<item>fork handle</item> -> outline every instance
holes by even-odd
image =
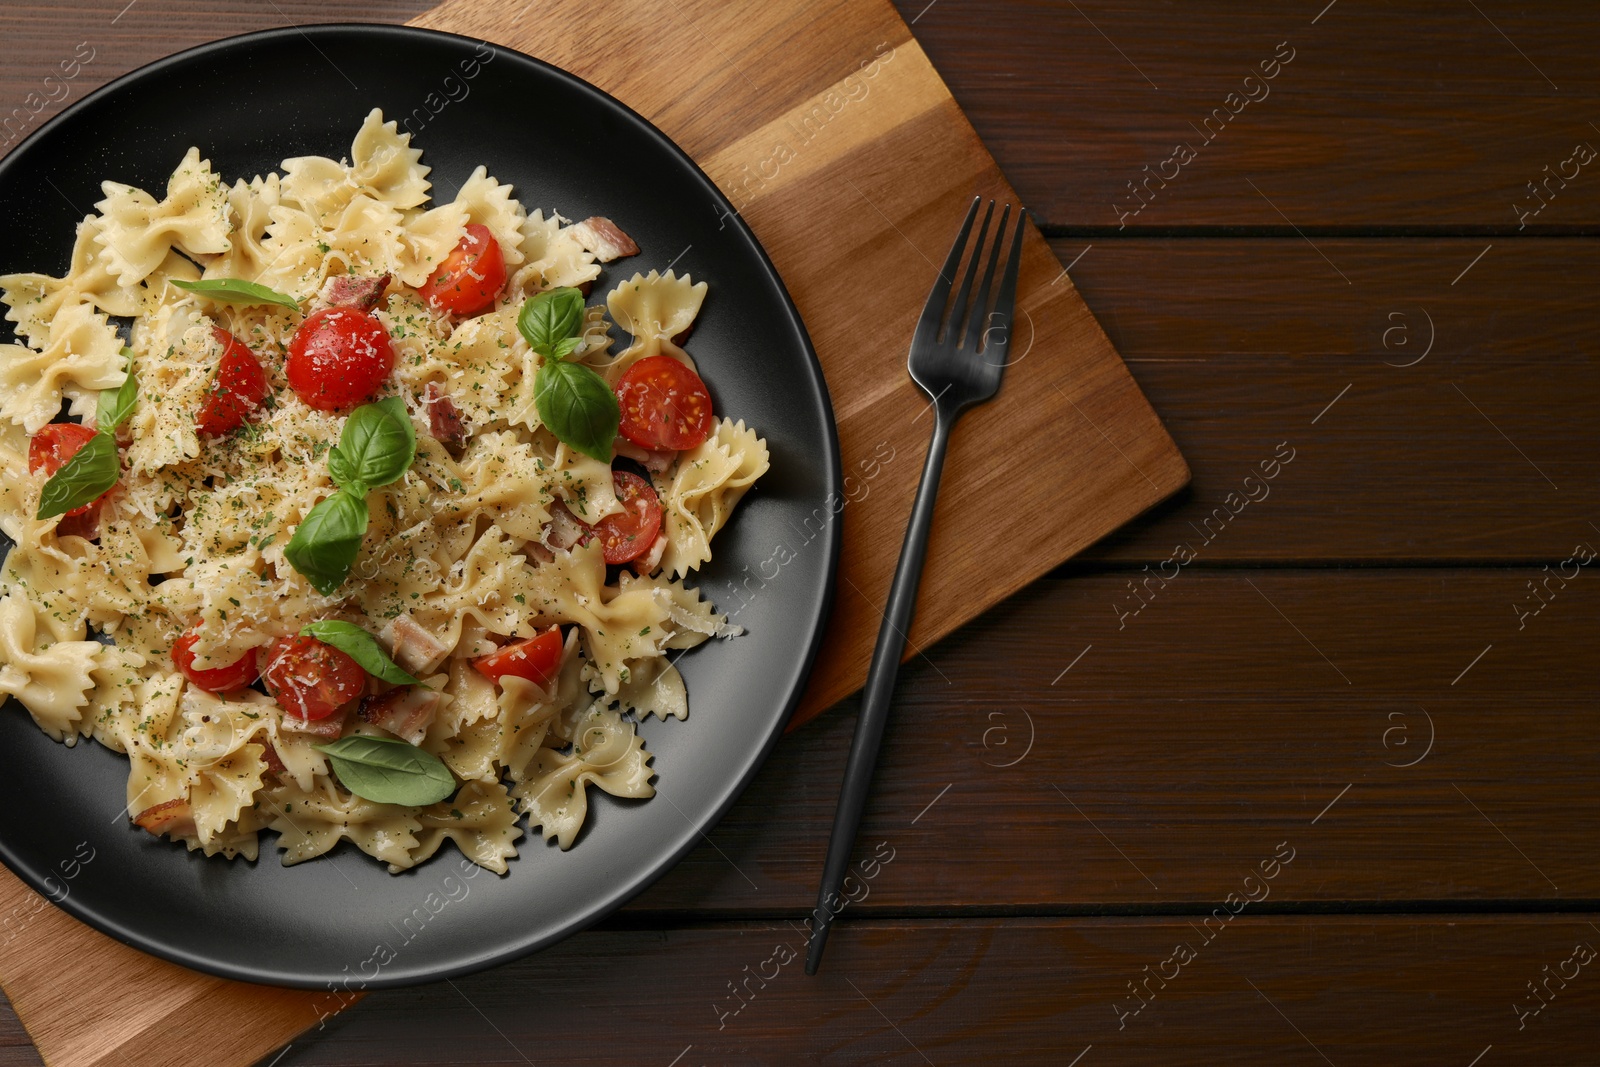
[[[854,738],[850,750],[816,906],[812,915],[812,926],[805,969],[808,975],[816,972],[834,915],[844,906],[837,895],[847,872],[864,805],[869,791],[901,659],[915,607],[933,513],[948,442],[956,414],[936,404],[936,422],[865,685]]]

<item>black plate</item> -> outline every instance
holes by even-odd
[[[826,504],[840,483],[838,448],[826,386],[803,326],[767,256],[715,186],[681,150],[639,115],[586,82],[516,52],[449,35],[396,27],[344,26],[280,30],[232,38],[170,57],[116,81],[64,111],[0,163],[0,272],[66,270],[76,222],[93,209],[102,179],[130,183],[157,193],[191,144],[229,181],[271,171],[286,157],[313,154],[342,158],[370,107],[410,122],[441,200],[482,163],[530,208],[612,216],[640,244],[642,255],[609,265],[592,298],[637,270],[675,268],[711,285],[690,345],[720,411],[760,428],[770,445],[772,468],[742,505],[697,583],[749,633],[694,649],[680,660],[692,710],[687,722],[650,720],[641,727],[658,775],[654,800],[624,802],[590,788],[589,822],[570,852],[525,835],[507,876],[462,877],[462,857],[448,843],[434,859],[398,877],[347,844],[321,859],[285,869],[268,831],[257,863],[207,858],[130,826],[122,812],[128,760],[88,740],[71,749],[50,741],[15,703],[0,713],[0,859],[30,885],[105,933],[181,964],[235,979],[294,986],[389,987],[439,979],[500,963],[549,945],[612,912],[678,861],[716,821],[755,774],[801,694],[829,605],[839,535]]]

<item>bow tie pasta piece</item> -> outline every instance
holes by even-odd
[[[545,290],[566,287],[578,288],[594,281],[601,274],[601,267],[593,255],[570,233],[571,228],[560,215],[553,212],[547,217],[541,209],[536,209],[523,220],[517,251],[521,265],[511,276],[511,291],[525,295]]]
[[[674,467],[653,477],[663,505],[663,524],[668,543],[660,561],[664,572],[677,578],[687,574],[711,559],[711,539],[723,527],[746,492],[769,467],[769,454],[765,441],[742,423],[724,418],[718,422],[714,433],[698,446],[680,455]]]
[[[571,723],[570,751],[543,748],[525,780],[511,790],[529,816],[530,826],[540,827],[546,840],[556,838],[562,849],[570,849],[587,815],[586,787],[592,783],[613,796],[642,799],[653,796],[651,758],[633,724],[622,719],[619,713],[596,702]]]
[[[56,740],[71,743],[83,732],[83,712],[94,684],[90,673],[97,665],[102,646],[96,641],[41,641],[34,609],[25,599],[7,594],[0,601],[0,692],[18,698],[41,729]]]
[[[635,275],[612,290],[606,300],[608,310],[619,327],[633,337],[630,345],[605,367],[603,374],[612,387],[635,362],[656,355],[668,355],[695,369],[694,360],[672,340],[688,331],[698,315],[708,288],[705,282],[695,283],[686,275],[678,277],[669,269],[664,275],[655,271]]]
[[[417,844],[411,851],[407,868],[430,858],[447,839],[452,840],[466,857],[479,866],[499,874],[507,873],[507,860],[518,855],[513,843],[523,836],[518,814],[505,786],[498,781],[473,781],[466,784],[454,798],[440,802],[419,813],[420,828],[416,834]],[[390,865],[391,873],[396,873],[405,867]]]
[[[375,859],[401,867],[411,866],[410,853],[419,846],[416,836],[422,822],[411,808],[368,801],[341,791],[330,779],[320,776],[312,790],[305,790],[292,782],[281,782],[262,789],[263,807],[271,828],[279,833],[278,848],[283,851],[283,865],[290,866],[325,854],[342,840],[349,840]]]
[[[410,146],[410,134],[399,134],[396,122],[384,122],[380,109],[370,111],[352,142],[349,164],[319,156],[297,157],[283,160],[283,197],[317,218],[342,211],[355,197],[363,196],[399,210],[414,208],[427,201],[430,187],[426,177],[431,169],[420,162],[421,151]]]
[[[147,296],[139,285],[124,286],[120,283],[101,251],[100,239],[105,223],[99,216],[86,216],[79,226],[68,272],[62,279],[36,273],[19,273],[0,277],[0,299],[9,306],[5,317],[16,325],[18,335],[34,348],[41,349],[48,344],[51,323],[63,307],[70,304],[86,302],[108,315],[131,316],[139,313]]]
[[[274,210],[281,206],[281,186],[278,174],[271,174],[264,178],[259,176],[248,182],[239,179],[229,190],[230,249],[206,263],[204,275],[207,279],[233,278],[253,281],[265,274],[271,265],[272,255],[264,246]]]
[[[121,340],[105,318],[86,302],[63,304],[51,321],[46,344],[38,352],[24,345],[0,345],[0,415],[34,433],[57,415],[64,396],[72,401],[73,414],[91,414],[100,390],[118,387],[125,377]]]
[[[174,247],[192,255],[222,254],[231,250],[228,191],[207,161],[201,159],[197,148],[191,148],[168,181],[166,196],[158,202],[144,190],[111,181],[101,183],[105,197],[95,205],[102,212],[103,228],[97,239],[106,256],[106,262],[122,287],[137,284],[158,267]]]

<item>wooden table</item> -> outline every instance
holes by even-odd
[[[1600,144],[1600,10],[1581,4],[1311,2],[1297,5],[902,0],[901,10],[1040,224],[1192,464],[1193,488],[918,658],[906,671],[861,840],[871,863],[814,979],[780,949],[804,950],[797,923],[810,907],[853,720],[850,701],[789,738],[707,844],[612,921],[535,958],[452,983],[375,995],[270,1061],[276,1064],[519,1063],[975,1063],[1482,1064],[1592,1062],[1600,985],[1600,759],[1594,739],[1600,579],[1585,562],[1600,546],[1600,388],[1591,311],[1600,261],[1600,175],[1574,146]],[[18,107],[81,42],[93,51],[69,98],[151,59],[221,35],[302,21],[409,19],[426,1],[76,0],[1,10],[0,106]],[[14,1017],[0,1013],[0,1066],[39,1062]],[[1054,457],[1045,446],[1039,462],[1120,463],[1117,454]]]

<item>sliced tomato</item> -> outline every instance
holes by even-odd
[[[662,512],[658,495],[649,481],[629,471],[613,470],[613,481],[616,494],[625,511],[601,519],[593,525],[594,534],[601,540],[605,562],[609,564],[627,563],[647,553],[661,529]]]
[[[351,308],[328,308],[313,313],[304,320],[290,340],[286,372],[290,386],[307,406],[326,411],[350,408],[370,398],[393,370],[395,357],[387,332],[377,318],[366,312]]]
[[[96,435],[95,429],[76,423],[51,423],[43,427],[31,437],[29,444],[28,460],[30,473],[52,476],[74,455]],[[113,491],[114,487],[94,500],[64,513],[62,521],[83,519],[83,523],[70,523],[67,530],[58,525],[57,532],[63,534],[94,526],[101,505]]]
[[[277,639],[267,650],[262,676],[269,691],[288,715],[304,720],[322,720],[365,693],[367,673],[347,654],[314,638],[296,635]]]
[[[193,649],[199,635],[191,629],[175,642],[171,651],[171,657],[175,666],[191,683],[200,688],[215,693],[221,693],[249,686],[258,676],[255,655],[247,655],[227,666],[208,669],[199,669],[194,666],[195,656]]]
[[[221,328],[213,328],[213,336],[224,349],[211,390],[196,415],[196,430],[202,435],[219,436],[236,430],[257,411],[271,391],[266,372],[259,360],[240,340]]]
[[[559,626],[552,626],[534,637],[512,643],[495,652],[473,659],[473,666],[480,672],[498,683],[507,675],[522,678],[544,687],[556,677],[561,665],[563,640]]]
[[[502,248],[486,226],[470,223],[466,228],[466,234],[436,272],[418,291],[434,308],[464,317],[478,314],[491,308],[506,282],[507,272]]]
[[[672,356],[658,355],[638,361],[623,376],[616,387],[621,412],[620,433],[629,440],[647,450],[681,450],[695,447],[707,439],[714,425],[713,407],[707,388],[696,372]]]

